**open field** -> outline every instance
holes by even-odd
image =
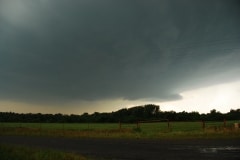
[[[159,159],[194,159],[198,160],[207,159],[219,160],[223,159],[234,160],[239,159],[240,143],[240,129],[235,129],[233,124],[238,121],[227,121],[226,123],[222,122],[205,122],[204,127],[202,122],[167,122],[128,124],[110,123],[0,123],[0,156],[8,159],[12,159],[31,155],[29,160],[51,159],[68,160],[102,159],[106,160],[115,159],[123,159],[127,160],[142,159],[156,160]],[[30,146],[31,149],[24,147],[15,146],[15,145],[26,146]]]
[[[240,132],[238,128],[238,130],[234,129],[234,123],[239,121],[227,121],[226,123],[222,122],[205,122],[204,127],[202,122],[174,122],[166,123],[168,122],[146,123],[130,124],[108,123],[0,123],[0,135],[26,135],[45,136],[49,136],[80,137],[91,137],[118,138],[215,138],[235,138],[240,137]]]

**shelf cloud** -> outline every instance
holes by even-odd
[[[78,101],[91,101],[113,99],[140,100],[138,99],[165,101],[177,100],[182,98],[179,93],[189,90],[231,81],[239,80],[240,66],[240,19],[240,3],[236,0],[214,0],[210,1],[204,0],[195,1],[187,0],[161,0],[157,1],[153,0],[119,0],[115,1],[109,0],[74,0],[70,1],[66,0],[0,0],[0,100],[12,100],[35,103],[48,102],[55,103]]]

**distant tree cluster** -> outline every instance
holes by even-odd
[[[24,114],[9,112],[0,112],[0,122],[23,122],[46,123],[85,123],[89,122],[94,123],[107,123],[121,122],[130,123],[139,121],[154,120],[162,120],[167,119],[171,121],[202,121],[200,120],[209,121],[221,121],[225,119],[228,120],[236,120],[240,119],[240,109],[235,110],[231,109],[230,112],[224,114],[219,112],[214,109],[210,111],[210,113],[205,114],[201,114],[198,112],[190,112],[190,113],[183,111],[184,112],[166,111],[161,111],[159,105],[150,104],[134,107],[130,108],[124,108],[114,112],[108,113],[102,113],[96,112],[92,114],[85,113],[81,115],[73,115],[75,114],[68,115],[57,113],[59,114],[43,114],[39,113],[35,114],[30,113]]]

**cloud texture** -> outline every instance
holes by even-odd
[[[173,100],[181,98],[180,93],[187,90],[239,79],[240,57],[240,6],[238,0],[214,0],[210,1],[204,0],[195,1],[189,0],[162,0],[158,1],[152,0],[119,0],[115,1],[109,0],[33,0],[0,0],[0,100],[17,100],[29,102],[53,102],[112,99],[121,98],[130,100],[143,99],[164,101]]]

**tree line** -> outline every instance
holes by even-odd
[[[222,113],[214,109],[210,111],[210,113],[205,114],[201,114],[198,112],[189,112],[161,111],[159,105],[150,104],[146,104],[148,105],[137,106],[129,108],[124,108],[114,112],[106,113],[102,113],[96,112],[92,114],[84,113],[82,115],[70,114],[72,115],[63,114],[57,113],[59,114],[49,114],[35,113],[37,114],[29,113],[24,114],[22,113],[4,112],[0,112],[0,122],[20,122],[41,123],[99,123],[114,123],[116,122],[131,123],[139,121],[158,120],[182,121],[221,121],[225,119],[228,120],[240,120],[240,109],[235,110],[231,109],[228,113]]]

